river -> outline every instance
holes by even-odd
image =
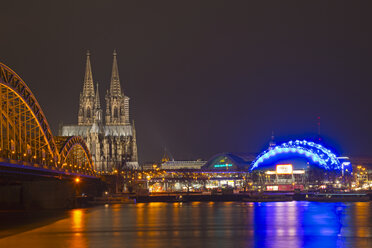
[[[372,202],[350,203],[287,202],[250,203],[232,202],[219,203],[207,202],[195,202],[191,203],[147,203],[116,205],[108,205],[85,209],[76,209],[63,212],[0,212],[1,221],[0,228],[0,248],[7,248],[36,247],[41,248],[45,247],[52,248],[64,247],[75,248],[98,247],[164,247],[193,247],[283,247],[287,248],[306,247],[322,248],[327,247],[372,247]]]

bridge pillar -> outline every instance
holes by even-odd
[[[10,185],[0,185],[0,208],[3,209],[8,209],[21,208],[21,201],[22,203],[21,195],[22,185],[12,184]]]
[[[0,185],[0,209],[65,209],[74,207],[74,201],[75,197],[79,192],[76,184],[71,181],[55,180],[42,180],[38,181],[32,181],[18,182],[18,184]]]
[[[26,209],[62,209],[69,208],[73,207],[74,199],[75,194],[76,196],[76,185],[70,181],[54,180],[52,181],[30,181],[22,183],[21,197],[22,201],[22,206]]]

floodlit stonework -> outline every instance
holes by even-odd
[[[87,53],[87,57],[83,91],[80,95],[80,100],[78,116],[78,125],[64,125],[61,129],[61,136],[72,136],[76,135],[84,138],[92,155],[96,171],[110,172],[127,168],[134,169],[138,169],[138,160],[136,138],[136,134],[134,122],[130,123],[129,112],[129,97],[124,95],[121,89],[117,61],[117,54],[114,50],[113,57],[113,63],[110,87],[105,96],[106,105],[105,116],[103,113],[100,102],[98,83],[95,91],[90,60],[90,52]]]

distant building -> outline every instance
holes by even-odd
[[[156,162],[146,162],[141,165],[142,170],[155,170],[155,169],[160,167],[160,165]]]
[[[215,155],[206,162],[205,166],[202,167],[203,171],[221,171],[232,172],[230,171],[238,172],[242,172],[246,173],[250,167],[253,160],[254,161],[257,155],[250,153],[244,153],[240,152],[242,153],[220,153]]]
[[[185,169],[200,170],[202,166],[204,166],[206,162],[206,161],[197,160],[195,161],[177,161],[171,160],[173,161],[167,161],[161,164],[161,169],[166,170],[180,170]]]
[[[117,61],[117,54],[114,50],[113,57],[113,63],[110,87],[105,96],[106,105],[105,114],[103,112],[100,103],[98,84],[96,84],[96,90],[94,89],[92,72],[90,60],[90,52],[87,53],[85,76],[83,86],[83,90],[80,95],[80,100],[78,116],[78,125],[66,125],[62,127],[61,136],[80,136],[84,138],[92,155],[96,171],[110,172],[116,169],[132,168],[137,170],[138,166],[138,160],[136,138],[136,133],[134,123],[130,124],[129,107],[129,97],[125,95],[121,89]]]
[[[293,141],[288,141],[270,148],[258,155],[249,168],[250,176],[254,182],[253,186],[263,190],[274,191],[286,191],[316,189],[320,188],[324,189],[330,185],[335,188],[340,188],[345,187],[351,182],[352,176],[352,166],[348,157],[337,157],[334,152],[320,144],[304,140],[297,140]]]
[[[174,160],[173,158],[171,159],[171,155],[170,154],[165,147],[164,152],[164,154],[161,160],[161,163],[165,163],[171,160],[173,160]]]

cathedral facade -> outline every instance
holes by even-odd
[[[105,95],[105,113],[101,108],[98,84],[97,82],[95,90],[94,85],[89,51],[87,56],[83,90],[80,94],[80,99],[77,125],[65,125],[61,127],[61,136],[80,136],[84,138],[91,153],[94,162],[95,170],[103,172],[112,172],[116,170],[131,169],[138,169],[138,160],[136,138],[136,134],[134,122],[130,123],[129,110],[129,97],[125,95],[121,88],[117,62],[117,54],[114,50],[113,57],[113,62],[110,86]]]

